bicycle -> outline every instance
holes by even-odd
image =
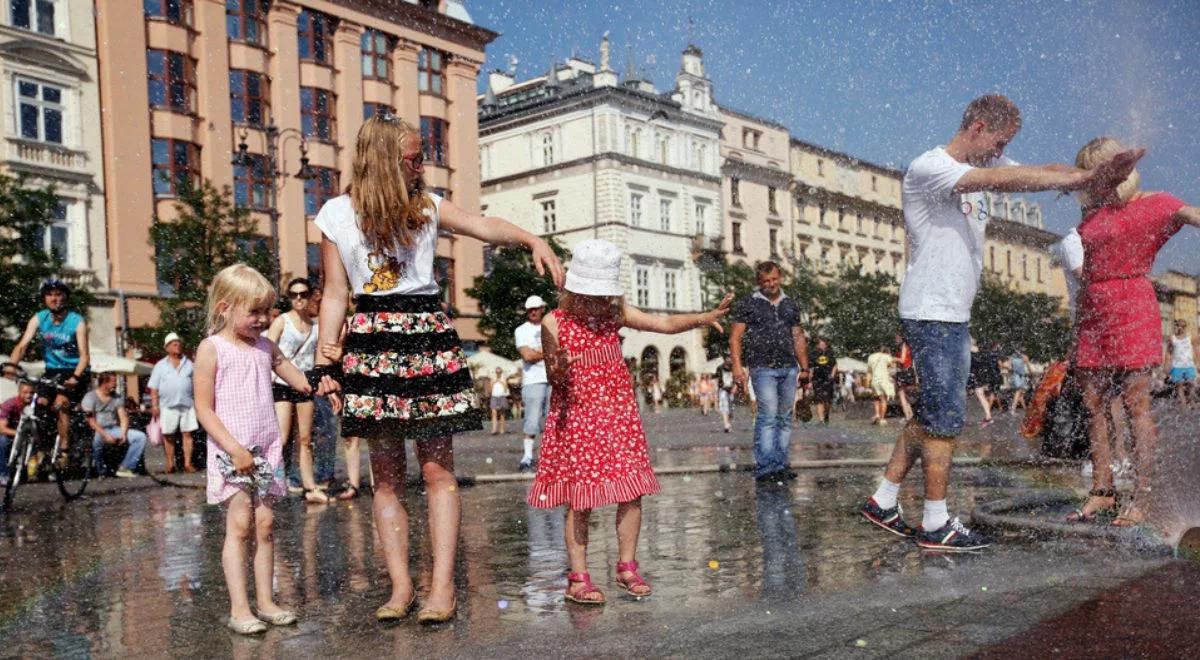
[[[8,456],[4,457],[7,463],[9,478],[4,494],[3,509],[7,512],[11,507],[16,491],[28,475],[27,469],[32,456],[39,451],[48,456],[52,476],[64,500],[70,502],[82,496],[87,487],[92,469],[92,440],[90,436],[77,430],[77,416],[73,414],[65,454],[57,430],[57,414],[51,403],[66,388],[56,380],[29,376],[19,368],[15,374],[18,381],[32,385],[36,389],[33,398],[23,411]]]

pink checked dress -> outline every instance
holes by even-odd
[[[569,355],[580,357],[569,367],[568,386],[552,388],[551,401],[536,478],[526,500],[534,507],[551,508],[566,504],[577,511],[609,504],[631,501],[642,496],[659,492],[659,484],[650,465],[646,441],[628,369],[623,361],[618,332],[621,323],[615,321],[583,322],[559,310],[554,310],[559,330],[558,343]]]
[[[260,447],[261,454],[274,469],[275,478],[269,492],[273,497],[285,497],[287,493],[282,452],[282,441],[274,407],[272,392],[272,354],[271,341],[260,336],[252,348],[240,342],[234,344],[216,334],[208,338],[217,351],[217,364],[214,399],[215,413],[234,438],[245,448]],[[217,455],[226,453],[210,438],[207,443],[207,501],[211,504],[222,503],[238,492],[239,488],[226,482],[218,467]]]

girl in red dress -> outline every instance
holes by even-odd
[[[616,571],[616,583],[635,597],[649,596],[651,588],[639,574],[635,556],[641,521],[641,496],[659,492],[659,485],[650,464],[646,442],[628,369],[623,361],[618,330],[623,327],[671,335],[707,325],[721,330],[719,319],[728,312],[731,296],[727,296],[717,308],[705,313],[654,316],[624,304],[620,282],[621,256],[618,247],[604,240],[587,240],[575,246],[559,308],[544,318],[542,340],[552,395],[536,477],[527,500],[534,507],[547,508],[567,505],[565,535],[570,567],[565,599],[582,604],[604,604],[604,594],[592,584],[587,568],[588,519],[592,508],[617,503],[616,523],[619,553]]]
[[[1159,249],[1186,224],[1200,226],[1200,208],[1188,206],[1168,193],[1141,193],[1139,176],[1135,169],[1120,183],[1080,194],[1084,218],[1078,230],[1084,247],[1083,285],[1078,316],[1076,362],[1090,419],[1091,456],[1093,463],[1093,488],[1085,505],[1071,518],[1090,521],[1100,510],[1112,510],[1116,505],[1111,464],[1112,442],[1104,413],[1114,396],[1120,395],[1126,408],[1136,450],[1137,482],[1132,503],[1113,523],[1120,526],[1134,526],[1144,521],[1145,503],[1139,500],[1150,491],[1152,462],[1157,433],[1151,413],[1151,371],[1161,363],[1163,340],[1157,299],[1149,275]],[[1102,137],[1090,141],[1077,155],[1076,166],[1091,170],[1125,149],[1115,139]]]

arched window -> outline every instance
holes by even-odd
[[[659,354],[657,348],[653,346],[648,346],[642,350],[640,361],[640,377],[643,382],[647,381],[651,375],[658,375],[659,371],[658,360],[659,362]]]
[[[669,359],[669,369],[671,374],[686,370],[687,360],[687,354],[685,348],[676,346],[671,352]]]

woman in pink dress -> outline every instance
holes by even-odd
[[[1149,275],[1158,251],[1186,224],[1200,226],[1200,208],[1188,206],[1170,194],[1140,192],[1140,178],[1135,169],[1120,183],[1079,194],[1084,218],[1078,230],[1084,248],[1083,285],[1078,312],[1076,366],[1080,373],[1085,405],[1089,410],[1093,469],[1093,488],[1086,503],[1070,519],[1090,521],[1099,511],[1116,509],[1111,463],[1112,441],[1103,412],[1119,393],[1127,410],[1136,451],[1137,483],[1132,503],[1113,523],[1125,527],[1142,523],[1145,513],[1143,498],[1150,491],[1152,462],[1157,433],[1151,413],[1151,371],[1161,363],[1163,342],[1158,302]],[[1090,141],[1077,155],[1076,166],[1091,170],[1126,149],[1117,141],[1103,136]]]

